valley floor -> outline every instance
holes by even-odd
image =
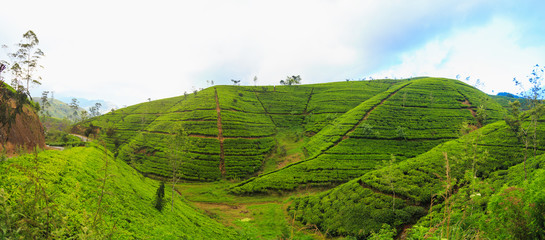
[[[319,189],[311,189],[301,190],[288,195],[265,195],[243,196],[235,196],[227,193],[227,189],[234,183],[227,181],[220,181],[208,183],[182,183],[175,186],[176,191],[186,199],[192,206],[201,210],[207,215],[228,227],[232,227],[243,232],[252,239],[327,239],[323,233],[315,227],[311,226],[305,226],[296,221],[293,221],[293,216],[290,216],[286,210],[291,203],[291,199],[295,197],[308,196],[318,193]]]

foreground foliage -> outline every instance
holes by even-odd
[[[183,198],[174,193],[174,208],[165,207],[162,212],[155,209],[155,193],[161,183],[143,177],[133,169],[122,161],[113,159],[111,154],[103,151],[100,147],[80,147],[62,151],[47,151],[34,155],[27,155],[0,162],[0,210],[0,238],[8,238],[45,239],[49,238],[60,239],[74,238],[93,239],[111,238],[118,239],[150,238],[155,239],[238,239],[236,232],[216,222],[185,203]],[[164,200],[169,203],[172,197],[173,191],[165,191]]]
[[[449,237],[458,236],[454,239],[465,239],[478,234],[495,239],[518,236],[520,230],[526,234],[517,239],[533,239],[542,233],[539,227],[544,216],[541,199],[545,193],[543,189],[537,187],[545,167],[540,157],[538,162],[533,162],[529,167],[534,172],[530,181],[522,184],[524,177],[522,158],[524,146],[504,122],[497,122],[460,138],[444,143],[421,155],[396,164],[390,164],[383,168],[369,172],[361,177],[315,196],[297,198],[290,208],[291,214],[304,223],[315,224],[332,235],[351,235],[360,238],[369,237],[372,232],[378,232],[385,223],[401,231],[401,227],[418,223],[411,231],[416,240],[426,236]],[[541,128],[538,135],[543,136],[545,129]],[[540,148],[538,154],[544,153]],[[513,225],[505,224],[510,221]]]

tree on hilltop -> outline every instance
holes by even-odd
[[[231,80],[233,83],[233,85],[238,86],[239,85],[241,80],[239,80],[231,79]]]
[[[299,85],[301,83],[301,79],[300,75],[296,75],[298,76],[289,76],[285,79],[287,80],[280,80],[280,84],[285,85]]]

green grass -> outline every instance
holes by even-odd
[[[177,188],[185,198],[195,206],[203,210],[208,215],[227,226],[232,227],[241,232],[250,239],[280,239],[284,238],[301,239],[323,239],[318,235],[311,234],[314,229],[309,229],[295,221],[287,215],[286,208],[289,204],[291,199],[289,196],[276,195],[246,196],[238,196],[229,194],[227,189],[231,182],[223,180],[209,183],[198,183],[190,182],[178,184]],[[315,191],[301,191],[296,196],[315,194]]]
[[[96,231],[87,233],[99,238],[113,232],[113,239],[140,239],[144,238],[163,239],[239,239],[239,234],[234,230],[223,226],[187,204],[183,197],[175,194],[174,209],[170,209],[172,192],[167,190],[165,196],[165,206],[162,212],[155,209],[153,205],[159,182],[142,176],[132,168],[122,161],[113,159],[110,154],[106,154],[99,148],[94,147],[74,148],[63,151],[47,151],[39,153],[36,162],[31,154],[1,162],[0,187],[3,199],[7,201],[2,203],[4,209],[8,208],[15,213],[22,210],[15,205],[22,201],[30,204],[33,198],[33,176],[39,176],[38,182],[43,188],[49,199],[49,205],[54,207],[54,214],[59,217],[61,224],[54,227],[63,232],[51,232],[59,238],[80,237],[85,234],[85,229],[91,230],[98,209],[99,218]],[[104,190],[106,192],[99,207],[99,200],[102,190],[101,180],[106,174],[107,178]],[[18,226],[23,226],[24,222],[9,226],[10,231],[15,231]],[[0,221],[2,226],[6,221]]]

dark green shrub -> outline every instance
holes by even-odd
[[[163,207],[163,204],[165,192],[165,186],[164,182],[161,182],[159,187],[156,192],[155,204],[154,206],[157,210],[162,211]]]

